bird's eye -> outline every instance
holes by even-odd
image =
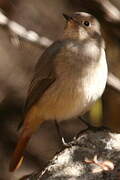
[[[90,25],[89,21],[84,21],[84,25],[86,26],[90,26]]]

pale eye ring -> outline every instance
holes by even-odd
[[[84,24],[86,26],[90,26],[90,25],[89,21],[84,21],[83,25]]]

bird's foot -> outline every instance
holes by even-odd
[[[107,127],[103,126],[99,127],[94,127],[96,126],[89,125],[86,129],[79,131],[75,137],[73,138],[76,139],[81,135],[88,130],[90,130],[95,133],[99,131],[109,130],[109,131],[111,130]]]
[[[86,121],[84,117],[80,117],[80,119],[81,119],[83,123],[86,123],[84,124],[88,127],[87,128],[82,130],[78,132],[76,136],[73,138],[76,139],[81,135],[88,130],[90,130],[96,133],[96,132],[105,130],[109,130],[110,132],[110,128],[103,126],[97,127],[93,126]]]
[[[64,138],[62,136],[62,141],[63,147],[66,147],[64,148],[69,147],[71,147],[75,144],[71,141],[72,142],[66,142]]]
[[[91,130],[94,132],[106,130],[110,130],[110,128],[103,126],[98,126],[100,127],[94,126],[93,127],[90,123],[89,124],[83,116],[81,116],[80,119],[81,119],[83,123],[86,123],[84,124],[88,127],[87,128],[86,130],[90,129]]]
[[[62,135],[60,127],[57,121],[55,119],[55,124],[59,138],[61,139],[62,146],[66,148],[67,147],[71,147],[72,146],[72,142],[66,142],[66,141]]]
[[[102,131],[106,130],[110,130],[110,128],[103,126],[97,127],[93,126],[92,125],[90,129],[94,132]],[[88,126],[88,128],[89,128],[89,127]]]

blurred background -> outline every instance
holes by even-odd
[[[59,38],[63,32],[65,23],[62,13],[72,13],[75,11],[84,11],[93,14],[100,22],[102,26],[102,31],[106,44],[106,51],[109,68],[109,72],[113,73],[119,80],[120,76],[120,4],[119,0],[76,0],[4,0],[0,0],[0,12],[4,13],[10,20],[6,19],[0,15],[0,180],[17,180],[25,175],[29,174],[38,169],[42,169],[54,155],[58,151],[60,150],[61,144],[60,139],[57,133],[54,121],[46,122],[42,124],[37,132],[33,136],[26,150],[25,159],[20,169],[14,173],[10,173],[8,170],[9,162],[17,141],[19,134],[17,128],[22,116],[22,110],[27,93],[27,91],[31,78],[33,74],[34,66],[39,57],[42,53],[51,43]],[[91,110],[87,117],[90,123],[95,126],[104,125],[116,132],[120,132],[120,88],[116,89],[108,85],[107,86],[103,96]],[[85,127],[83,123],[77,118],[60,124],[66,141],[70,141],[76,133]],[[38,34],[40,37],[39,41],[35,40]],[[36,33],[29,34],[32,30]],[[22,38],[16,34],[21,34]],[[18,33],[22,31],[27,33]],[[19,23],[21,26],[18,26]],[[27,38],[24,36],[27,35]]]

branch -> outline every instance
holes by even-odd
[[[120,164],[120,134],[110,133],[112,132],[106,131],[98,131],[96,132],[86,131],[76,140],[73,141],[71,147],[65,149],[56,155],[50,163],[42,172],[40,171],[35,172],[30,175],[24,177],[20,180],[46,180],[67,179],[72,179],[76,180],[81,179],[81,180],[86,179],[95,179],[102,180],[100,179],[109,180],[114,180],[112,179],[119,180],[120,178],[119,168]]]
[[[114,73],[109,72],[108,74],[107,85],[108,85],[118,92],[120,93],[120,79],[114,75],[112,74]]]
[[[50,46],[52,44],[52,40],[49,39],[45,37],[41,36],[40,36],[35,32],[31,30],[27,30],[26,28],[19,24],[13,21],[12,21],[5,16],[2,12],[1,10],[0,12],[0,25],[3,26],[7,27],[9,31],[10,31],[14,38],[17,38],[18,37],[30,42],[34,43],[41,46],[46,47]]]

